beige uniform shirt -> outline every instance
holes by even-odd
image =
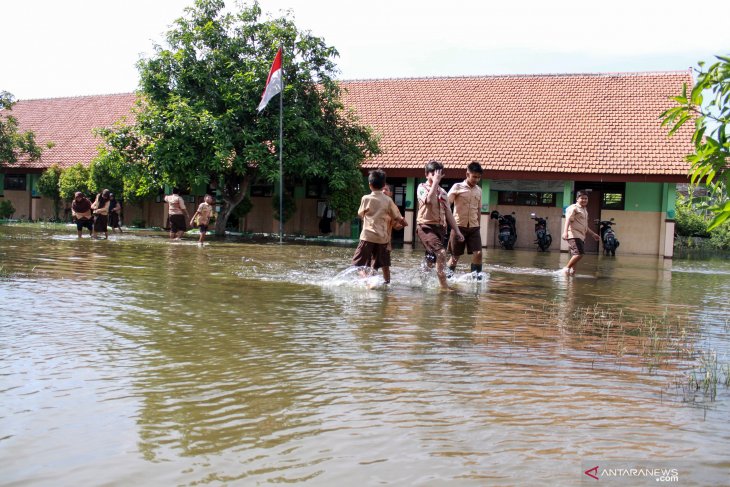
[[[169,204],[169,208],[168,213],[171,215],[177,215],[184,214],[186,209],[183,199],[178,195],[173,194],[165,196],[165,201]]]
[[[417,191],[417,196],[419,204],[417,216],[417,224],[438,225],[446,226],[446,215],[443,206],[447,201],[447,192],[439,186],[435,195],[429,200],[427,200],[428,192],[430,191],[431,185],[427,182],[419,184]]]
[[[360,236],[360,240],[381,244],[387,244],[390,240],[391,221],[392,222],[401,218],[398,208],[392,199],[381,192],[383,191],[374,191],[369,194],[362,197],[360,206],[358,211],[358,215],[363,221],[363,227]]]
[[[459,227],[471,228],[480,226],[480,216],[482,196],[482,189],[477,185],[470,187],[466,181],[454,184],[448,193],[448,202],[454,205],[454,217],[456,222]]]
[[[588,215],[587,208],[582,207],[576,203],[569,206],[566,211],[566,220],[568,223],[568,239],[576,238],[584,241],[588,227]]]

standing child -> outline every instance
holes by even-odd
[[[571,205],[566,209],[565,220],[565,224],[562,239],[567,240],[571,257],[563,271],[569,275],[575,274],[575,266],[582,258],[584,254],[584,242],[586,235],[590,233],[596,241],[600,240],[599,235],[588,227],[588,214],[587,210],[588,200],[588,193],[582,190],[577,192],[576,197],[576,203]]]
[[[214,201],[212,195],[206,194],[202,203],[201,203],[190,221],[190,226],[193,227],[197,217],[197,222],[200,234],[199,240],[199,244],[203,244],[214,209],[213,205]]]
[[[174,187],[171,194],[164,197],[169,206],[168,211],[168,220],[170,231],[170,238],[178,240],[180,239],[186,230],[186,218],[188,214],[183,198],[179,194],[180,190]]]
[[[449,249],[452,255],[448,265],[450,272],[454,272],[460,256],[464,254],[465,249],[472,257],[471,272],[475,272],[479,280],[482,269],[482,245],[480,229],[480,222],[482,198],[482,191],[480,185],[483,170],[479,162],[473,162],[468,165],[466,172],[466,179],[462,182],[454,184],[448,193],[448,203],[454,205],[454,218],[459,229],[464,237],[463,241],[457,240],[455,233],[452,233],[449,242]]]
[[[91,208],[93,209],[94,219],[92,238],[98,238],[97,234],[104,231],[105,237],[103,238],[108,239],[108,218],[110,202],[110,192],[108,189],[104,189],[97,197]]]
[[[87,228],[90,232],[90,236],[93,236],[93,227],[92,204],[90,200],[84,196],[83,192],[76,192],[71,206],[72,212],[72,217],[77,226],[77,232],[78,238],[82,238],[82,234],[83,228]]]
[[[382,192],[386,179],[386,175],[384,171],[377,169],[370,171],[368,180],[371,193],[362,197],[358,215],[363,221],[363,228],[360,235],[360,241],[353,257],[352,266],[371,266],[376,270],[383,267],[383,276],[386,283],[390,283],[390,264],[387,249],[390,238],[390,221],[407,227],[407,222],[401,215],[393,200]]]
[[[417,196],[419,205],[417,219],[417,233],[427,252],[433,253],[436,257],[436,272],[442,289],[448,289],[445,271],[446,253],[444,246],[444,239],[447,222],[451,227],[457,241],[462,242],[464,238],[455,221],[447,200],[447,192],[439,185],[443,175],[443,166],[440,162],[432,160],[424,166],[427,182],[419,185],[417,191]]]
[[[117,228],[121,234],[123,233],[120,225],[121,203],[116,200],[114,194],[110,193],[109,219],[109,225],[114,233]]]

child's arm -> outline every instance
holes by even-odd
[[[195,219],[199,214],[199,210],[196,210],[196,211],[190,221],[190,225],[192,226],[195,220]]]
[[[452,212],[448,204],[444,204],[445,212],[446,219],[448,224],[452,229],[455,233],[456,237],[458,241],[464,241],[464,236],[460,231],[457,225]]]
[[[566,212],[565,224],[564,226],[563,233],[562,237],[564,241],[568,239],[568,232],[570,224],[573,221],[572,208],[569,208]]]

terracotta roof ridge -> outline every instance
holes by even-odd
[[[431,76],[398,77],[388,78],[366,78],[346,79],[336,80],[340,82],[362,82],[385,81],[396,81],[403,80],[407,81],[428,80],[471,79],[515,78],[533,78],[556,77],[632,77],[655,76],[670,76],[691,74],[691,68],[686,70],[654,71],[622,72],[562,73],[522,74],[471,75]]]
[[[120,92],[116,93],[95,94],[79,95],[63,96],[40,98],[28,98],[18,99],[14,100],[17,102],[21,101],[25,102],[32,101],[54,101],[67,100],[87,98],[98,98],[103,97],[120,96],[133,95],[137,92]]]

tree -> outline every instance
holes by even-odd
[[[197,0],[166,34],[167,47],[155,46],[155,55],[139,62],[141,102],[136,114],[135,139],[145,141],[145,158],[140,162],[158,181],[172,186],[187,187],[208,184],[221,192],[223,201],[215,232],[222,235],[230,214],[244,198],[253,181],[277,182],[279,178],[278,147],[279,120],[275,100],[260,115],[256,111],[274,54],[281,44],[285,53],[284,76],[284,176],[288,187],[315,177],[327,181],[329,194],[350,190],[362,177],[359,167],[364,158],[378,152],[377,142],[369,128],[359,125],[353,113],[345,108],[340,99],[340,87],[334,80],[336,50],[308,32],[299,31],[288,16],[264,20],[258,3],[243,7],[239,13],[223,13],[224,2],[220,0]],[[343,198],[344,205],[331,204],[341,219],[353,218],[358,206]]]
[[[689,93],[686,83],[681,95],[673,98],[678,105],[662,113],[662,126],[671,126],[669,136],[673,135],[682,125],[694,119],[695,129],[692,139],[694,146],[694,153],[687,156],[687,160],[691,163],[691,183],[695,184],[704,180],[710,190],[722,195],[711,209],[715,215],[707,230],[714,229],[730,218],[730,201],[727,196],[730,186],[730,171],[727,165],[727,161],[730,154],[730,142],[728,138],[728,123],[730,119],[730,57],[716,56],[718,61],[706,69],[703,62],[698,62],[697,81]]]
[[[54,215],[56,220],[59,220],[59,210],[61,202],[60,185],[59,185],[62,172],[61,168],[57,164],[53,164],[43,172],[38,181],[38,188],[41,194],[51,199],[54,204]]]
[[[59,192],[62,199],[69,201],[73,199],[75,192],[80,191],[89,196],[91,195],[89,188],[89,170],[82,163],[78,163],[62,171],[59,180]]]
[[[6,163],[11,164],[16,163],[18,159],[21,155],[26,155],[32,160],[37,160],[41,157],[42,149],[36,144],[34,132],[30,131],[20,132],[18,126],[18,122],[16,118],[9,114],[15,102],[13,95],[6,91],[0,91],[0,111],[6,112],[0,114],[0,166]]]

